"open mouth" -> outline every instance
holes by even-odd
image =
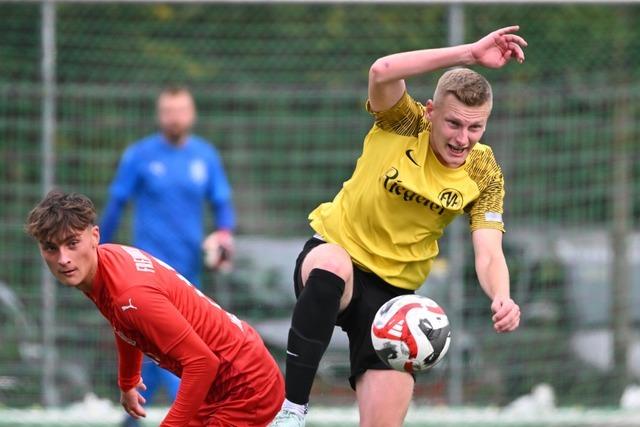
[[[460,147],[449,144],[447,144],[447,146],[451,152],[455,155],[459,155],[463,154],[466,149],[466,147]]]

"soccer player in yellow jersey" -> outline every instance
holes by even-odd
[[[288,341],[286,371],[286,401],[272,426],[303,426],[311,387],[320,360],[329,342],[335,323],[347,332],[350,344],[351,382],[358,400],[361,426],[402,426],[412,395],[414,380],[409,373],[389,370],[373,351],[370,335],[370,326],[377,309],[392,297],[413,292],[425,281],[438,250],[437,241],[446,226],[458,215],[469,214],[477,276],[482,287],[490,299],[493,327],[499,333],[514,331],[519,325],[520,309],[510,296],[509,275],[502,248],[503,176],[490,148],[480,143],[492,108],[492,90],[486,79],[472,70],[460,68],[445,72],[439,80],[433,97],[423,105],[413,100],[406,91],[405,79],[444,68],[466,65],[500,68],[512,61],[523,62],[526,41],[515,33],[520,27],[512,26],[497,30],[470,44],[400,53],[378,59],[370,68],[367,109],[374,115],[375,123],[365,138],[363,150],[353,174],[332,202],[321,204],[309,217],[316,235],[307,242],[297,261],[294,280],[298,301],[294,309]]]

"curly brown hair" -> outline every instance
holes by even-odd
[[[87,196],[77,193],[67,193],[57,190],[52,190],[32,209],[27,218],[25,232],[40,242],[51,242],[62,241],[68,236],[76,232],[85,230],[89,226],[95,225],[97,215],[94,204]]]

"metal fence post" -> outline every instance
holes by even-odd
[[[41,182],[44,195],[53,187],[55,165],[54,150],[56,126],[56,43],[55,39],[56,17],[56,6],[53,0],[44,0],[41,4],[41,50],[42,104],[42,138],[41,143],[42,173]],[[55,339],[56,284],[47,268],[43,265],[41,273],[42,308],[42,350],[43,354],[42,373],[42,403],[47,407],[59,405],[59,396],[55,381],[56,363],[57,356]]]
[[[456,345],[456,335],[461,336],[464,330],[463,319],[464,297],[464,281],[463,276],[465,265],[464,247],[465,241],[463,227],[463,219],[459,217],[448,228],[449,240],[449,291],[450,305],[448,312],[453,329],[452,333],[453,341],[449,357],[450,373],[448,381],[448,399],[450,405],[462,405],[464,400],[463,389],[463,371],[464,367],[463,350],[460,345]],[[448,7],[448,42],[450,46],[461,44],[464,40],[464,6],[457,2]]]

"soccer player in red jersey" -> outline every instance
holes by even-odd
[[[99,228],[95,225],[96,213],[93,203],[85,195],[52,191],[29,213],[26,231],[39,242],[41,255],[52,273],[62,284],[79,289],[90,298],[114,329],[118,353],[118,383],[121,390],[121,402],[125,410],[134,418],[145,417],[144,400],[139,392],[145,389],[140,373],[143,353],[182,379],[177,397],[160,426],[266,426],[278,412],[284,398],[284,382],[278,367],[255,330],[248,324],[222,309],[169,266],[136,248],[112,244],[99,245]]]

